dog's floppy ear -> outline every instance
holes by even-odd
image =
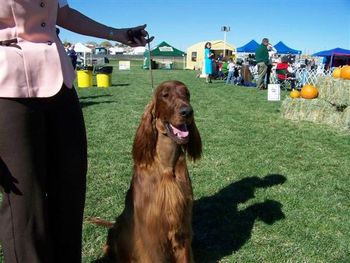
[[[154,111],[155,109],[155,104],[152,100],[146,107],[145,111],[142,117],[141,122],[137,130],[134,140],[133,149],[132,151],[134,163],[138,165],[143,164],[149,164],[153,163],[154,158],[156,149],[157,133],[155,126],[155,115]]]
[[[187,153],[189,158],[193,161],[200,159],[202,152],[202,144],[200,134],[197,128],[194,119],[191,124],[189,126],[189,141],[184,147]]]

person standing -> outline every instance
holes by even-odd
[[[269,45],[269,41],[267,38],[263,38],[262,42],[255,52],[255,57],[258,69],[257,89],[261,90],[266,89],[264,82],[267,69],[269,62],[269,55],[267,47]]]
[[[212,80],[211,80],[213,72],[213,57],[214,55],[211,50],[211,44],[212,43],[208,42],[205,44],[204,51],[204,72],[206,75],[206,83],[212,83]]]
[[[270,43],[267,47],[269,56],[269,62],[267,66],[266,79],[266,86],[267,88],[270,83],[270,77],[273,66],[273,58],[277,51]]]
[[[235,78],[234,74],[235,72],[235,64],[234,64],[232,59],[230,58],[228,62],[228,76],[227,74],[226,84],[234,84]]]
[[[0,237],[5,263],[44,263],[81,262],[83,212],[85,199],[87,162],[87,145],[84,121],[76,92],[73,86],[75,72],[61,42],[56,33],[56,24],[70,31],[90,36],[116,41],[131,46],[143,46],[154,38],[146,39],[147,33],[145,29],[146,25],[119,29],[101,24],[70,8],[66,0],[37,1],[33,0],[18,0],[14,1],[0,0],[0,54],[2,58],[0,64],[0,192],[2,196],[0,207]]]
[[[74,48],[75,48],[73,44],[68,43],[67,46],[67,54],[70,58],[72,63],[73,68],[76,69],[78,55]]]

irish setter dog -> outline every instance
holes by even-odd
[[[132,181],[126,197],[124,210],[109,230],[105,252],[109,256],[121,263],[162,263],[169,262],[186,263],[193,262],[191,246],[192,236],[192,207],[193,203],[192,188],[186,163],[186,154],[193,162],[201,157],[202,147],[200,135],[195,123],[188,88],[182,83],[178,81],[166,81],[159,85],[154,93],[153,98],[146,108],[135,136],[132,153],[134,164]]]

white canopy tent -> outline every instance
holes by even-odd
[[[110,47],[112,48],[108,48],[110,49],[108,50],[111,55],[122,54],[125,52],[125,49],[121,47]]]
[[[81,43],[79,42],[74,45],[74,50],[78,53],[82,53],[84,58],[84,65],[86,65],[86,54],[89,53],[91,57],[92,55],[92,50]]]
[[[142,47],[136,47],[129,49],[130,50],[126,53],[129,55],[143,55],[146,49],[147,48],[140,46]]]

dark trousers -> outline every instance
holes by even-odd
[[[267,66],[266,77],[266,86],[267,88],[270,83],[270,77],[272,69],[272,64],[268,64]]]
[[[87,160],[87,152],[85,128],[82,113],[75,90],[63,86],[60,92],[53,97],[47,98],[14,99],[0,98],[0,190],[2,194],[2,202],[0,208],[0,239],[6,263],[22,263],[81,262],[82,230],[83,212],[85,199]]]

